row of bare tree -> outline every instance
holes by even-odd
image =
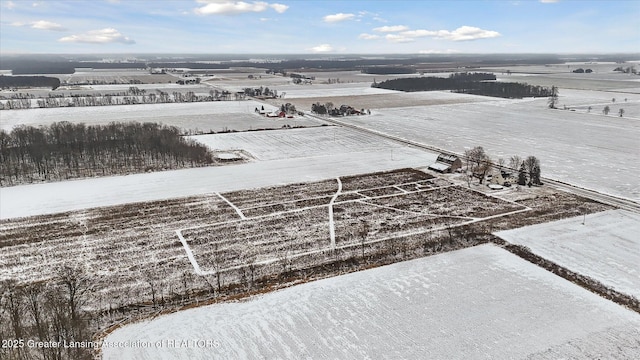
[[[500,171],[506,170],[511,171],[518,171],[518,185],[541,185],[541,172],[540,161],[534,156],[529,156],[524,159],[517,155],[512,156],[507,163],[506,159],[500,158],[494,163],[490,157],[480,145],[471,149],[466,150],[464,154],[466,162],[466,172],[469,185],[472,178],[476,177],[481,185],[493,167]]]
[[[92,353],[90,346],[74,346],[82,343],[87,344],[92,340],[91,321],[91,313],[85,311],[83,307],[92,289],[91,278],[79,267],[63,266],[54,271],[55,275],[51,281],[46,283],[39,282],[27,284],[19,284],[12,280],[0,282],[0,340],[3,345],[0,349],[0,359],[32,359],[53,360],[74,359],[91,359]]]

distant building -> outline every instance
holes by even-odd
[[[492,174],[492,178],[488,179],[490,183],[500,185],[505,185],[509,186],[513,184],[517,183],[517,178],[510,172],[502,170],[499,170]]]
[[[458,156],[445,154],[440,154],[437,158],[435,163],[429,165],[428,169],[443,173],[449,173],[461,168],[462,166],[462,162]]]

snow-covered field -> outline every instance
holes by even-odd
[[[409,167],[424,167],[434,162],[437,155],[412,148],[398,146],[392,151],[388,149],[370,149],[366,151],[336,154],[322,153],[317,156],[247,163],[238,165],[196,168],[152,173],[108,177],[0,188],[0,219],[46,214],[94,207],[171,198],[209,193],[229,191],[300,182],[316,181],[339,176],[353,175]],[[325,148],[330,149],[331,144],[326,144]]]
[[[616,290],[640,299],[640,214],[619,210],[612,210],[578,217],[566,219],[544,224],[535,225],[507,231],[498,232],[496,235],[512,243],[528,246],[536,254],[578,273],[591,277]]]
[[[241,131],[262,128],[280,128],[283,124],[306,126],[315,126],[321,124],[317,120],[298,116],[293,119],[278,119],[266,118],[254,112],[255,108],[260,109],[263,105],[266,110],[275,110],[276,107],[254,101],[218,101],[216,102],[153,104],[125,105],[88,107],[17,110],[3,110],[0,114],[0,128],[8,131],[19,125],[29,125],[33,126],[46,125],[54,122],[67,121],[74,123],[97,124],[107,124],[114,121],[123,122],[131,121],[144,122],[156,122],[185,129],[217,132],[225,130],[234,130]]]
[[[634,358],[640,345],[640,316],[492,245],[475,247],[304,284],[236,303],[225,303],[187,310],[119,328],[104,339],[111,345],[122,342],[119,347],[104,348],[104,359],[302,358],[356,358],[503,359],[526,358],[532,359],[567,358]]]
[[[461,153],[466,149],[481,145],[494,160],[500,157],[507,159],[513,155],[527,156],[532,154],[541,160],[542,175],[576,185],[635,200],[640,200],[640,166],[638,160],[640,154],[640,96],[627,94],[628,100],[624,107],[634,104],[623,118],[614,115],[604,116],[597,109],[588,114],[586,110],[576,111],[554,110],[546,108],[546,99],[535,99],[510,100],[486,98],[485,102],[378,109],[369,116],[349,117],[345,121],[367,128]],[[587,105],[581,101],[582,108]],[[594,103],[602,100],[594,99]]]
[[[372,152],[386,152],[386,157],[391,158],[394,150],[399,152],[405,147],[398,143],[369,134],[350,129],[337,126],[320,126],[322,127],[266,131],[248,132],[194,136],[190,137],[214,150],[228,150],[241,149],[247,151],[257,160],[271,160],[293,158],[313,158],[329,156],[341,156],[347,158],[353,153]]]
[[[292,85],[280,88],[279,93],[286,92],[284,99],[301,98],[310,98],[330,96],[347,96],[364,95],[389,94],[398,93],[398,91],[375,88],[373,88],[367,83],[349,83],[347,84],[324,84],[302,85]],[[336,104],[334,105],[338,106],[341,104]]]

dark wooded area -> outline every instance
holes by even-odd
[[[540,97],[546,97],[550,96],[552,92],[550,88],[531,85],[524,83],[500,82],[496,82],[496,76],[491,73],[468,73],[455,73],[446,78],[440,77],[419,77],[392,79],[377,83],[373,83],[371,87],[408,92],[423,91],[449,90],[454,92],[498,97],[507,98]]]
[[[42,181],[56,181],[76,178],[155,171],[208,165],[214,163],[213,157],[206,147],[181,136],[178,128],[151,123],[111,123],[107,125],[98,125],[72,124],[67,121],[39,127],[21,126],[15,128],[9,133],[0,129],[0,187]]]
[[[49,87],[54,90],[60,86],[60,80],[54,77],[36,76],[0,76],[0,89],[9,88],[20,88],[27,87],[31,88],[36,87]]]

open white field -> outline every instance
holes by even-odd
[[[640,176],[640,118],[639,95],[628,95],[628,103],[635,104],[623,118],[613,115],[605,116],[598,112],[551,110],[546,107],[546,99],[499,100],[488,98],[486,102],[378,109],[369,116],[344,118],[347,122],[370,129],[461,153],[468,148],[481,145],[495,159],[502,157],[536,155],[541,161],[543,176],[561,180],[576,185],[635,200],[640,200],[640,184],[637,180]]]
[[[242,131],[261,128],[279,128],[286,124],[293,126],[316,126],[322,123],[310,118],[298,116],[292,119],[274,119],[266,118],[254,112],[255,108],[260,108],[264,105],[266,110],[275,110],[276,107],[254,101],[248,101],[226,101],[191,103],[147,104],[91,107],[61,108],[18,110],[3,110],[0,114],[0,128],[8,131],[19,125],[29,125],[33,126],[46,125],[54,122],[67,121],[74,123],[82,122],[89,125],[98,124],[107,124],[114,121],[123,122],[131,121],[144,122],[156,122],[188,130],[213,131],[233,130]]]
[[[616,90],[625,91],[626,88],[632,88],[637,87],[640,80],[640,76],[609,71],[601,73],[582,74],[569,72],[564,73],[542,74],[517,74],[509,75],[497,74],[498,80],[508,82],[524,82],[533,85],[546,86],[550,87],[555,85],[560,88],[590,90]]]
[[[298,110],[310,111],[312,103],[318,102],[324,104],[331,101],[337,107],[343,104],[352,106],[357,109],[379,109],[426,105],[459,104],[490,101],[496,99],[475,95],[457,94],[446,91],[413,92],[407,93],[393,91],[383,94],[370,93],[357,95],[358,94],[347,95],[338,91],[335,96],[333,91],[327,89],[326,93],[318,92],[318,97],[309,97],[289,98],[288,92],[284,99],[272,100],[268,100],[269,103],[274,104],[285,102],[289,102],[295,105]],[[313,93],[316,91],[310,88],[308,93]],[[352,88],[354,91],[359,88]],[[369,91],[376,90],[371,88]]]
[[[346,84],[324,84],[302,85],[291,85],[278,88],[279,93],[286,92],[286,94],[283,99],[286,100],[297,98],[316,98],[328,96],[347,96],[364,95],[389,94],[398,93],[398,91],[376,88],[372,88],[369,83],[348,83]],[[338,106],[341,104],[333,104]]]
[[[121,328],[110,334],[104,341],[144,344],[148,347],[120,347],[103,349],[103,359],[185,359],[224,358],[400,358],[463,359],[634,358],[640,345],[640,316],[494,246],[485,245],[303,284],[238,303],[225,303],[187,310]]]
[[[640,214],[633,213],[621,210],[612,210],[603,212],[572,218],[495,233],[500,237],[509,242],[527,246],[536,254],[578,273],[591,277],[616,290],[640,299],[640,235]]]
[[[232,150],[241,149],[247,151],[257,160],[275,160],[293,158],[308,158],[312,159],[318,157],[335,156],[348,158],[350,153],[378,152],[385,153],[388,158],[399,156],[405,146],[395,142],[377,136],[338,126],[320,126],[322,127],[264,131],[230,133],[192,136],[191,138],[207,146],[213,150]],[[398,152],[395,156],[394,151]]]
[[[389,148],[342,154],[318,154],[319,156],[256,162],[227,166],[207,167],[122,176],[118,176],[0,188],[0,219],[46,214],[96,207],[196,195],[302,182],[315,181],[329,178],[409,167],[423,167],[435,161],[437,155],[408,147],[398,147],[393,150],[393,157]],[[330,143],[325,148],[330,149]]]

